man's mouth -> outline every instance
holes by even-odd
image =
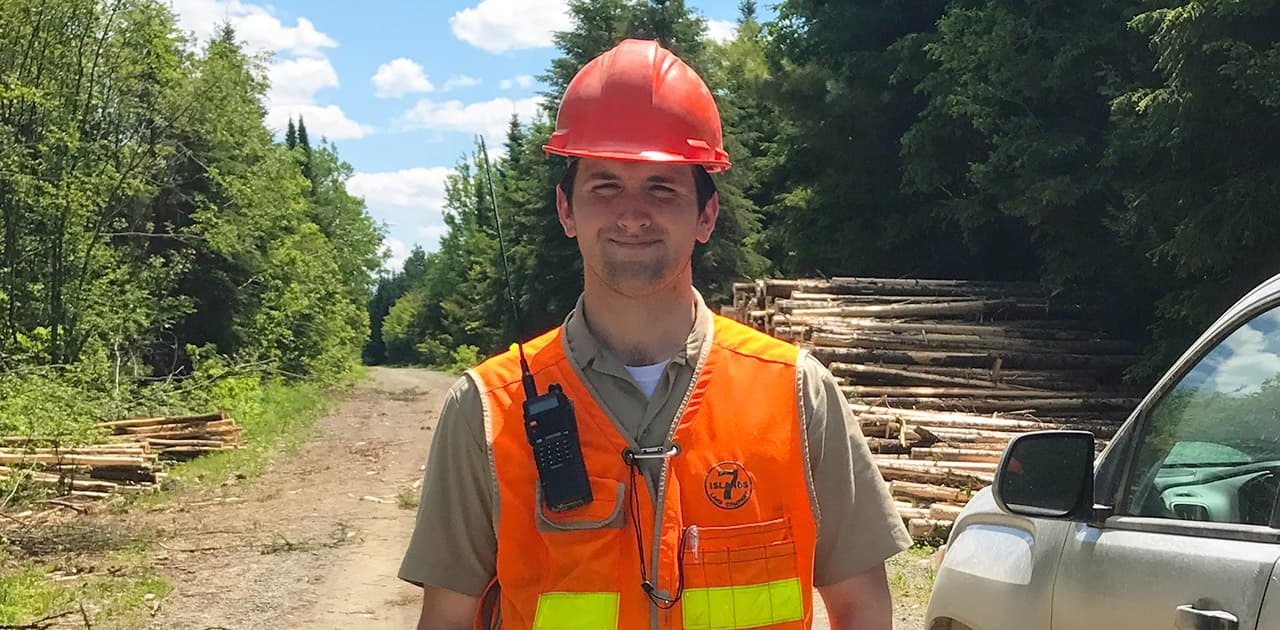
[[[658,244],[661,240],[631,240],[609,239],[610,242],[620,247],[628,249],[641,249]]]

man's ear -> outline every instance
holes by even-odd
[[[557,184],[556,193],[557,213],[560,222],[567,238],[576,238],[576,224],[572,207],[562,187]]]
[[[709,241],[711,235],[714,230],[719,210],[718,197],[718,193],[714,193],[708,200],[702,211],[699,213],[698,226],[696,238],[698,242],[705,244]]]

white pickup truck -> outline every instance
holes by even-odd
[[[1248,293],[1216,321],[1157,383],[1107,446],[1096,458],[1092,433],[1059,431],[1020,435],[1006,449],[992,486],[977,493],[959,516],[943,550],[926,618],[926,630],[1280,630],[1280,381],[1280,278],[1278,274]]]

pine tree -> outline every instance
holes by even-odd
[[[303,152],[301,166],[302,173],[314,188],[315,184],[312,160],[312,148],[308,138],[307,130],[301,114],[298,119],[297,134],[297,144],[301,147]]]
[[[977,261],[958,226],[946,215],[935,211],[935,192],[902,191],[902,134],[910,127],[925,104],[913,83],[900,78],[911,71],[946,4],[942,1],[858,0],[831,2],[820,0],[789,0],[780,5],[778,21],[771,26],[766,49],[772,81],[762,85],[762,97],[776,114],[774,123],[780,134],[761,159],[757,185],[771,194],[764,207],[774,261],[786,275],[862,275],[964,277],[974,272]],[[1000,251],[992,259],[1006,263],[1002,270],[1011,276],[1023,270],[1027,246]],[[1000,226],[988,224],[978,235],[1000,234]]]
[[[383,330],[385,321],[394,305],[410,291],[415,290],[421,292],[426,283],[427,265],[427,253],[419,246],[415,246],[405,261],[402,269],[379,277],[374,292],[368,303],[370,334],[362,353],[363,363],[370,365],[381,365],[389,361]],[[410,349],[413,344],[408,344],[399,350],[399,356],[393,357],[400,362],[412,362],[416,359]],[[404,303],[401,310],[408,310],[410,303]],[[418,338],[414,343],[422,341]]]
[[[1111,100],[1110,144],[1107,157],[1127,210],[1112,223],[1133,252],[1149,260],[1163,294],[1157,301],[1153,343],[1133,374],[1145,380],[1158,376],[1210,322],[1240,296],[1280,267],[1280,141],[1280,3],[1270,1],[1254,3],[1214,2],[1141,6],[1146,12],[1132,18],[1133,30],[1148,42],[1156,60],[1139,57],[1142,69],[1155,68],[1156,78]]]
[[[522,320],[518,326],[510,320],[509,311],[501,312],[509,338],[520,337],[526,338],[559,324],[575,303],[582,289],[582,267],[576,241],[566,237],[557,217],[555,188],[566,161],[559,156],[545,157],[541,147],[549,137],[551,130],[549,122],[539,120],[525,128],[514,116],[510,123],[506,140],[506,156],[501,169],[500,208],[515,294],[519,302]]]
[[[627,37],[657,40],[663,47],[670,50],[705,76],[706,69],[703,63],[703,56],[706,49],[706,24],[704,19],[690,11],[683,0],[649,0],[634,3],[627,27]]]
[[[290,149],[296,148],[298,145],[298,133],[292,117],[290,115],[286,133],[286,147]]]
[[[611,48],[627,36],[627,27],[631,14],[631,7],[628,0],[569,0],[568,9],[575,26],[570,31],[556,32],[554,40],[562,56],[552,60],[550,68],[540,79],[548,85],[548,90],[542,93],[544,110],[554,119],[563,93],[574,76],[588,61]]]

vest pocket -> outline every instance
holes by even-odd
[[[686,533],[683,562],[685,581],[682,609],[685,630],[742,630],[753,628],[776,630],[802,628],[805,614],[805,596],[797,567],[796,546],[789,521],[786,517],[770,521],[725,527],[706,527],[690,526]]]
[[[540,485],[536,488],[535,522],[539,531],[549,533],[566,531],[622,528],[625,523],[625,484],[613,479],[594,477],[588,477],[593,497],[591,502],[564,512],[553,512],[547,509],[544,503]]]

